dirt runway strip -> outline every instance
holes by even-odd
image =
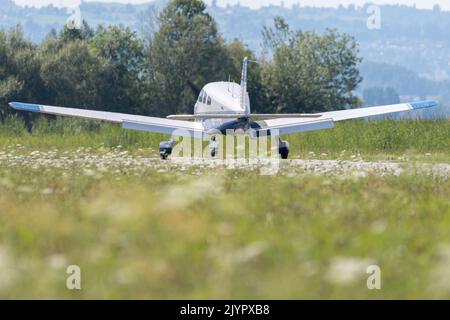
[[[126,174],[140,172],[153,169],[159,172],[190,172],[196,174],[212,173],[214,169],[247,170],[258,170],[263,174],[280,174],[288,176],[294,176],[304,174],[316,174],[330,176],[365,176],[369,174],[398,176],[403,173],[415,173],[450,178],[450,163],[391,162],[377,162],[334,160],[304,160],[300,159],[284,160],[275,159],[251,160],[221,160],[174,158],[167,161],[163,161],[156,157],[149,157],[146,149],[141,153],[130,153],[119,148],[108,150],[100,153],[89,148],[80,148],[75,150],[63,151],[56,150],[27,152],[19,149],[0,151],[0,166],[10,168],[25,167],[39,170],[46,169],[82,169],[88,172],[105,171],[113,169],[118,173]]]

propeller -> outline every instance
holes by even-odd
[[[194,83],[189,80],[187,80],[187,83],[190,88],[197,98],[200,95],[201,89],[194,84]]]

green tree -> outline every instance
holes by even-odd
[[[99,28],[89,42],[94,51],[95,55],[102,59],[107,59],[109,66],[109,72],[106,74],[107,78],[103,79],[108,85],[100,94],[102,98],[102,103],[112,111],[144,114],[148,114],[150,110],[151,101],[142,99],[142,92],[145,88],[144,59],[144,44],[142,39],[138,37],[136,33],[127,28],[123,27],[112,26],[108,28]]]
[[[38,101],[45,98],[45,93],[44,84],[40,76],[41,61],[36,51],[36,46],[24,38],[20,27],[14,27],[8,31],[0,30],[0,102],[1,106],[0,111],[0,121],[13,111],[7,105],[7,103],[14,100],[23,101]]]
[[[263,83],[267,90],[270,99],[278,112],[317,112],[356,107],[361,104],[353,92],[362,79],[357,68],[361,60],[358,56],[357,44],[353,38],[345,34],[340,34],[334,30],[327,30],[322,36],[312,32],[290,31],[285,23],[277,22],[283,29],[270,33],[274,37],[265,39],[267,43],[271,43],[274,50],[273,59],[265,63],[263,75]],[[280,35],[290,35],[285,38],[275,36]]]
[[[111,75],[111,66],[107,58],[99,57],[86,41],[78,40],[73,40],[67,44],[55,53],[51,52],[43,58],[41,76],[45,83],[46,88],[51,94],[49,103],[66,107],[73,107],[109,110],[110,106],[104,105],[102,98],[104,92],[109,89],[110,83],[107,82]]]
[[[81,26],[81,28],[69,28],[66,24],[63,28],[59,35],[59,43],[63,44],[76,40],[85,40],[90,38],[94,36],[94,30],[89,26],[87,22],[83,20]]]
[[[282,46],[286,45],[290,45],[293,40],[294,40],[295,34],[290,28],[286,21],[280,16],[276,16],[274,19],[274,28],[264,26],[262,32],[262,45],[264,54],[273,54],[276,49]]]
[[[150,64],[153,70],[153,77],[157,84],[159,96],[159,114],[163,115],[173,113],[190,113],[197,97],[188,83],[200,87],[209,82],[226,79],[230,70],[232,63],[222,37],[218,32],[216,23],[205,10],[206,6],[204,2],[199,0],[172,0],[162,12],[159,17],[159,28],[151,43],[149,53]]]

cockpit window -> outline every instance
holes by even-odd
[[[203,96],[203,104],[206,104],[207,95],[206,92]]]
[[[207,105],[211,105],[211,103],[212,101],[210,96],[208,96],[207,99]]]
[[[203,100],[204,91],[202,90],[199,95],[198,100],[198,102],[202,102]]]

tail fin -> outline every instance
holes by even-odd
[[[242,71],[241,81],[240,86],[241,86],[240,101],[240,107],[245,110],[245,113],[250,114],[249,106],[247,103],[247,74],[248,58],[244,56]]]

